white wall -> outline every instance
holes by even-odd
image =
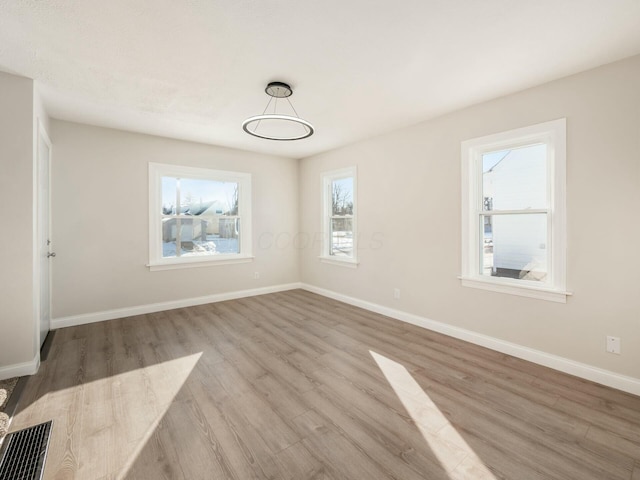
[[[33,180],[34,176],[33,163],[33,80],[4,73],[0,73],[0,203],[3,211],[0,233],[0,378],[16,374],[25,374],[35,365],[31,363],[35,355],[35,330],[33,268]]]
[[[309,240],[317,237],[321,219],[320,172],[357,164],[358,171],[359,255],[361,263],[356,270],[319,262],[320,244],[311,240],[300,253],[302,282],[389,307],[640,379],[640,62],[640,57],[636,57],[459,111],[446,116],[300,161],[300,228]],[[461,272],[460,246],[461,216],[460,142],[468,139],[560,118],[567,117],[568,289],[575,294],[562,304],[462,287],[457,277]],[[622,355],[605,353],[605,335],[622,337]],[[401,288],[401,300],[393,300],[393,288]]]
[[[53,266],[53,318],[79,315],[275,285],[298,281],[298,253],[290,244],[270,242],[271,234],[290,235],[298,231],[297,192],[297,161],[236,150],[60,121],[52,119],[50,132],[53,144],[52,207],[53,245],[57,254]],[[148,162],[156,162],[252,173],[253,244],[255,260],[249,263],[150,272],[148,267]],[[254,279],[254,272],[260,272],[260,279]]]

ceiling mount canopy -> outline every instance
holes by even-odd
[[[270,140],[285,141],[299,140],[310,137],[314,132],[314,127],[307,121],[299,117],[289,98],[293,93],[292,88],[288,84],[281,82],[270,82],[264,90],[271,97],[268,102],[262,114],[250,117],[245,120],[242,125],[244,131],[256,137]],[[288,106],[294,115],[278,113],[278,99],[286,99]],[[271,112],[267,112],[273,102],[273,108]]]

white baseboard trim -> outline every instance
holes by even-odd
[[[0,367],[0,380],[16,377],[36,374],[40,365],[40,356],[38,351],[31,361],[29,361],[12,365]]]
[[[279,292],[301,288],[301,283],[291,283],[251,289],[229,292],[198,297],[130,307],[109,310],[56,318],[51,320],[51,330],[62,328],[103,321],[162,311],[223,301],[266,294]]]
[[[303,283],[299,287],[305,290],[355,306],[440,333],[538,364],[591,381],[636,395],[640,395],[640,379],[623,375],[586,364],[503,340],[437,321],[345,295],[336,292],[311,285]]]

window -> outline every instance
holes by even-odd
[[[250,216],[251,198],[251,174],[149,163],[150,217],[150,256],[149,267],[153,270],[251,261],[251,220]]]
[[[356,167],[350,167],[345,169],[324,173],[323,178],[323,203],[324,207],[323,222],[323,240],[321,260],[325,262],[353,266],[357,265],[356,205]]]
[[[462,142],[462,233],[462,285],[561,302],[566,302],[565,281],[565,179],[566,123],[563,119]]]

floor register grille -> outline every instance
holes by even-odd
[[[52,425],[52,420],[7,435],[4,440],[2,449],[0,453],[0,480],[40,480],[43,474]]]

